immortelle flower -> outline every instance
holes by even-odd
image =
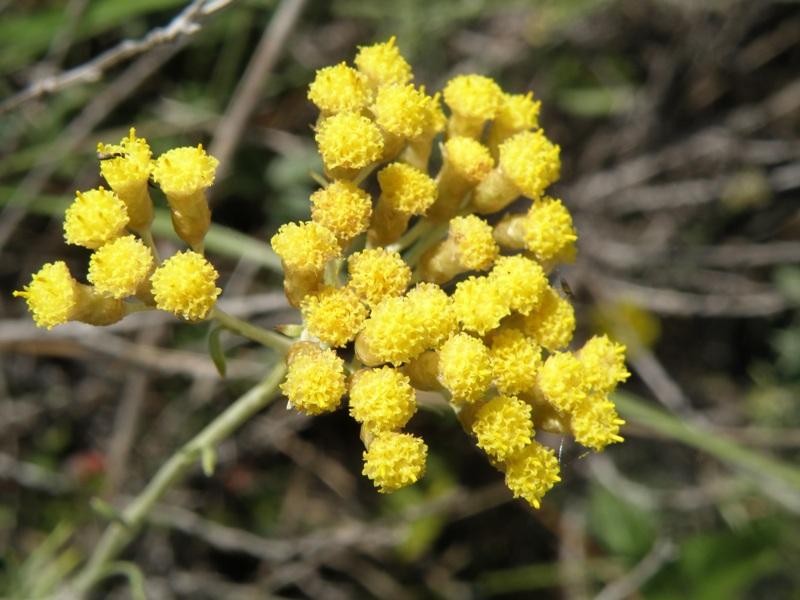
[[[359,170],[380,159],[383,153],[383,137],[377,125],[369,119],[357,113],[338,113],[323,120],[319,125],[315,136],[326,170],[347,177],[353,175]]]
[[[113,298],[119,299],[134,295],[147,280],[153,270],[154,258],[151,250],[141,240],[131,235],[118,238],[95,251],[90,258],[89,268],[87,278],[95,287],[97,291]]]
[[[344,369],[344,361],[331,350],[319,348],[315,343],[299,342],[293,345],[287,356],[288,369],[286,379],[280,387],[293,407],[308,415],[316,415],[335,410],[339,405],[346,391],[346,377]]]
[[[363,454],[364,464],[363,473],[371,480],[381,493],[392,492],[414,483],[420,479],[424,473],[427,456],[427,446],[423,440],[408,433],[388,432],[380,432],[371,442],[368,448]]]
[[[372,248],[355,253],[348,257],[349,287],[354,290],[368,306],[373,307],[380,303],[384,298],[399,296],[406,290],[411,279],[411,271],[398,252],[387,250],[383,248]]]
[[[87,286],[73,279],[64,263],[49,263],[21,291],[38,326],[49,327],[74,319],[97,324],[114,322],[128,311],[160,308],[192,322],[211,317],[268,345],[286,349],[287,375],[281,386],[290,407],[310,416],[334,411],[346,403],[365,449],[363,472],[383,494],[417,482],[424,474],[428,447],[420,437],[404,431],[416,414],[418,389],[440,395],[471,440],[504,475],[507,488],[536,508],[560,477],[556,454],[536,437],[542,431],[570,437],[588,449],[598,452],[622,440],[622,424],[610,393],[628,377],[623,346],[600,334],[578,348],[573,347],[576,316],[571,302],[553,287],[551,271],[575,257],[577,234],[567,203],[546,194],[560,174],[560,147],[539,128],[540,103],[530,93],[508,94],[489,76],[461,74],[447,82],[443,94],[412,85],[413,73],[393,39],[358,49],[353,66],[345,62],[318,70],[307,95],[320,110],[314,134],[325,172],[315,177],[322,187],[310,195],[310,221],[283,224],[269,241],[283,264],[285,296],[299,311],[301,323],[279,327],[280,334],[261,332],[214,307],[218,296],[217,272],[202,255],[202,241],[211,219],[205,195],[214,178],[218,162],[200,147],[171,149],[152,162],[148,143],[132,132],[117,145],[101,145],[101,171],[112,191],[100,189],[80,194],[64,222],[66,240],[92,249]],[[150,231],[149,181],[155,181],[167,197],[176,231],[192,248],[158,264]],[[530,208],[506,216],[500,212],[521,195]]]
[[[166,260],[156,269],[151,278],[153,296],[157,307],[189,321],[197,321],[205,319],[209,314],[222,290],[216,287],[218,276],[216,269],[201,255],[191,250],[178,253]]]
[[[129,135],[121,140],[119,144],[98,144],[98,154],[105,155],[100,164],[100,171],[110,187],[125,204],[129,218],[128,227],[137,232],[142,233],[149,229],[154,217],[153,205],[148,188],[149,179],[152,172],[151,149],[146,139],[137,137],[134,128],[130,128]]]
[[[499,165],[475,188],[471,203],[477,213],[484,214],[496,212],[506,207],[511,201],[520,196],[536,200],[542,196],[547,187],[556,181],[560,174],[560,148],[547,139],[541,130],[531,132],[525,131],[513,136],[499,146]]]
[[[384,431],[395,431],[403,428],[416,411],[416,396],[407,376],[395,369],[386,366],[378,369],[361,369],[353,375],[349,391],[350,398],[349,407],[350,416],[363,425],[366,431],[374,434]]]
[[[313,193],[310,198],[312,206],[311,210],[312,220],[322,225],[336,236],[342,246],[346,245],[349,241],[367,230],[372,213],[372,204],[370,196],[351,182],[338,180]]]
[[[343,63],[330,67],[326,67],[317,71],[314,81],[310,84],[308,92],[308,99],[320,109],[322,115],[326,116],[341,112],[357,112],[368,105],[372,96],[366,76]]]
[[[65,213],[64,228],[64,236],[67,243],[81,246],[91,249],[96,249],[108,242],[122,235],[129,221],[126,207],[124,203],[114,192],[101,187],[85,192],[76,192],[76,198]]]
[[[420,260],[420,274],[422,279],[440,284],[444,283],[461,273],[468,271],[484,271],[490,269],[499,253],[499,248],[492,235],[492,226],[473,214],[462,217],[455,217],[450,221],[447,239],[432,247]]]
[[[73,278],[66,264],[62,261],[46,264],[32,276],[31,282],[21,290],[14,291],[13,296],[24,298],[37,326],[48,329],[70,321],[80,321],[95,325],[107,325],[120,320],[125,315],[125,307],[121,301],[106,297],[91,287],[81,284]]]
[[[531,420],[531,406],[513,396],[500,395],[493,398],[479,408],[472,423],[471,428],[477,439],[477,445],[495,460],[504,461],[529,444],[533,433],[533,424]]]
[[[213,184],[216,171],[219,163],[217,159],[207,154],[201,144],[196,147],[182,147],[172,149],[158,157],[153,168],[153,178],[165,194],[169,205],[174,229],[179,237],[194,249],[201,250],[203,241],[210,226],[211,216],[205,190]]]

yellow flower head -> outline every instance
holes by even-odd
[[[356,342],[356,350],[364,363],[371,365],[387,362],[397,366],[416,357],[429,348],[436,346],[452,332],[456,324],[449,297],[436,285],[423,282],[409,292],[407,296],[386,298],[373,308],[372,312]]]
[[[630,375],[625,365],[625,353],[626,349],[624,345],[612,341],[605,335],[591,337],[577,353],[578,358],[585,365],[587,381],[594,391],[603,394],[608,394],[616,388],[617,384],[625,381]]]
[[[308,92],[308,99],[318,107],[322,112],[330,114],[342,112],[358,112],[368,104],[371,98],[371,93],[364,75],[343,62],[337,65],[320,69],[316,73],[314,81],[310,84]]]
[[[363,369],[354,374],[350,386],[350,396],[349,409],[350,415],[368,431],[372,433],[398,430],[405,426],[416,411],[416,402],[415,391],[411,386],[408,377],[391,367],[383,367],[378,369]]]
[[[489,276],[499,290],[500,295],[506,299],[510,309],[525,315],[530,314],[540,303],[545,292],[549,287],[545,273],[539,264],[523,256],[515,255],[516,256],[501,257],[497,260]]]
[[[446,294],[438,285],[426,281],[418,284],[407,293],[406,300],[411,321],[419,332],[421,340],[420,344],[424,349],[439,347],[457,328],[457,320],[451,297]]]
[[[575,251],[574,246],[577,236],[570,213],[560,200],[546,196],[540,201],[534,202],[528,212],[524,221],[524,240],[526,248],[534,254],[539,261],[546,262],[559,259],[568,262],[574,259]]]
[[[505,482],[515,498],[522,497],[534,508],[539,509],[542,497],[560,480],[559,474],[560,470],[558,461],[553,451],[535,441],[531,443],[518,453],[512,456],[506,463],[506,471]]]
[[[458,333],[447,340],[438,350],[439,360],[439,379],[441,383],[452,395],[453,401],[458,404],[475,402],[481,399],[491,383],[492,377],[491,360],[489,350],[481,340],[465,333]]]
[[[187,320],[194,321],[205,319],[213,307],[222,290],[216,287],[218,272],[203,256],[192,251],[184,251],[176,254],[166,260],[156,269],[151,278],[152,291],[158,308],[172,313]]]
[[[424,475],[427,456],[427,446],[422,439],[406,433],[388,432],[382,432],[375,437],[370,444],[368,450],[363,453],[364,466],[363,474],[369,478],[378,489],[379,493],[389,493],[416,482]]]
[[[317,415],[335,410],[346,392],[346,378],[343,361],[334,351],[320,348],[314,344],[306,342],[300,342],[293,345],[287,357],[288,369],[286,379],[281,385],[281,389],[293,407],[307,415]]]
[[[214,157],[207,154],[202,145],[195,147],[181,147],[172,149],[159,156],[155,163],[153,171],[153,178],[167,196],[190,196],[211,186],[214,182],[215,174],[219,161]]]
[[[429,175],[418,169],[407,164],[396,162],[385,167],[377,175],[382,194],[381,197],[394,209],[406,215],[423,215],[436,199],[437,195],[436,183]]]
[[[444,89],[444,101],[452,112],[467,118],[485,120],[494,118],[500,105],[503,93],[499,85],[490,78],[478,75],[459,75],[450,80]]]
[[[276,234],[271,238],[270,243],[273,249],[281,258],[286,269],[299,272],[321,272],[329,260],[338,257],[341,251],[338,241],[334,233],[321,224],[313,222],[288,223],[281,226]]]
[[[368,306],[373,307],[385,298],[402,295],[411,280],[411,270],[403,260],[399,253],[381,248],[371,248],[351,255],[348,259],[349,282],[348,286],[356,292]]]
[[[458,320],[464,329],[483,335],[499,326],[502,319],[510,313],[508,299],[504,297],[494,279],[486,277],[472,277],[457,283],[453,297],[454,306]]]
[[[429,116],[429,99],[422,89],[418,90],[412,84],[404,85],[397,84],[380,87],[378,91],[374,103],[370,109],[375,118],[375,122],[382,128],[389,133],[405,139],[412,139],[418,137],[425,131]]]
[[[566,347],[571,341],[576,325],[574,309],[570,303],[559,295],[549,284],[544,290],[541,296],[541,301],[535,311],[524,317],[521,324],[524,332],[535,339],[541,346],[550,351],[558,350]]]
[[[367,316],[367,310],[355,292],[347,287],[341,288],[327,287],[318,293],[309,295],[304,298],[301,305],[301,309],[305,325],[310,333],[332,347],[341,347],[353,340],[362,327]]]
[[[513,136],[501,144],[499,150],[499,162],[503,171],[514,183],[523,195],[535,200],[541,197],[547,187],[556,181],[560,174],[560,147],[549,141],[541,130],[531,132],[522,132]]]
[[[536,128],[538,127],[538,120],[541,103],[538,101],[534,101],[532,91],[525,94],[503,94],[499,109],[495,118],[495,123],[504,129],[518,132]]]
[[[533,423],[531,419],[531,406],[514,396],[499,395],[493,398],[479,408],[472,423],[471,428],[477,439],[477,445],[495,460],[504,461],[530,443],[533,433]]]
[[[100,164],[101,174],[116,193],[121,194],[135,186],[146,185],[152,170],[151,149],[145,138],[136,138],[135,129],[131,128],[128,136],[122,139],[119,144],[98,144],[97,149],[98,153],[112,155],[113,157],[102,160]]]
[[[548,402],[561,413],[570,413],[574,410],[586,399],[588,386],[586,379],[586,372],[583,365],[574,354],[567,352],[557,352],[550,355],[543,364],[538,374],[538,382],[539,388]]]
[[[570,427],[577,442],[588,448],[601,452],[608,444],[625,441],[619,434],[619,428],[626,422],[619,418],[613,403],[604,396],[600,395],[590,395],[584,402],[580,404],[571,416]]]
[[[402,56],[395,44],[396,39],[393,35],[387,42],[360,47],[354,61],[359,71],[365,75],[374,88],[394,84],[407,84],[412,78],[412,71],[410,66]]]
[[[91,249],[95,249],[120,236],[127,225],[129,220],[125,205],[115,193],[101,187],[84,193],[76,192],[76,199],[65,212],[64,229],[64,236],[67,243],[81,246]]]
[[[447,122],[447,118],[443,110],[441,103],[441,95],[438,91],[434,96],[428,96],[426,110],[427,114],[426,123],[426,133],[431,137],[438,133],[442,132],[446,128]]]
[[[383,138],[379,129],[370,119],[355,113],[346,112],[333,115],[323,120],[317,129],[315,138],[326,169],[330,170],[340,168],[351,170],[358,170],[380,159],[383,151]]]
[[[541,350],[534,340],[526,336],[517,329],[502,327],[491,335],[490,353],[494,383],[498,390],[505,394],[516,394],[532,390],[536,384],[536,376],[541,364]]]
[[[457,173],[471,184],[474,185],[485,179],[494,167],[494,160],[486,147],[474,139],[466,136],[453,136],[445,142],[444,147],[447,164],[451,166]]]
[[[152,270],[154,263],[154,258],[150,249],[138,238],[128,234],[102,246],[91,255],[87,278],[95,287],[97,291],[113,298],[121,299],[135,294],[140,285],[145,282]]]
[[[343,244],[367,230],[372,212],[372,204],[370,195],[349,181],[338,180],[313,193],[310,198],[312,204],[311,213],[313,221],[322,225],[335,234],[338,240]]]
[[[461,264],[469,270],[488,270],[493,264],[499,253],[499,248],[492,235],[492,226],[482,219],[474,215],[461,216],[450,219],[448,236],[455,242]]]
[[[66,264],[62,261],[44,264],[41,269],[32,276],[31,282],[20,291],[14,291],[13,296],[24,298],[35,322],[38,327],[49,329],[55,326],[69,321],[74,311],[77,301],[78,289],[78,282],[72,277]]]

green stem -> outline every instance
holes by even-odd
[[[157,265],[161,262],[160,256],[151,231],[149,227],[139,233],[142,240],[150,249]]]
[[[229,314],[217,307],[215,307],[212,311],[210,316],[224,326],[229,329],[245,337],[277,351],[284,355],[294,341],[277,333],[261,328]]]
[[[238,399],[167,460],[143,490],[121,513],[121,523],[116,522],[109,525],[95,547],[91,557],[74,582],[75,589],[84,596],[108,571],[108,565],[134,538],[157,501],[174,485],[179,482],[198,461],[204,449],[216,447],[256,413],[269,404],[276,396],[277,389],[284,376],[286,368],[282,359],[264,380]]]
[[[444,223],[425,230],[423,236],[410,249],[403,257],[404,261],[411,267],[415,267],[422,256],[429,248],[441,240],[448,230],[448,223]]]
[[[434,224],[426,219],[421,219],[399,239],[395,242],[386,247],[388,249],[400,252],[414,243],[418,239],[427,233],[435,227]]]

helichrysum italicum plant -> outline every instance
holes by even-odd
[[[575,259],[577,234],[567,207],[547,192],[560,175],[560,150],[538,125],[539,103],[529,94],[507,94],[492,78],[460,74],[448,82],[440,96],[413,84],[413,73],[393,40],[359,49],[352,67],[344,63],[318,70],[307,96],[320,110],[314,133],[324,167],[324,185],[310,196],[310,220],[282,225],[270,242],[283,264],[286,298],[301,312],[302,324],[281,337],[238,321],[216,308],[218,273],[203,255],[203,240],[211,222],[205,191],[213,182],[217,161],[200,147],[175,148],[153,159],[147,142],[132,132],[117,145],[101,145],[101,172],[108,186],[78,194],[65,219],[65,241],[92,249],[86,285],[74,279],[63,262],[47,263],[22,292],[38,325],[48,328],[73,319],[103,326],[135,310],[158,308],[193,322],[214,317],[232,329],[286,352],[287,373],[280,387],[292,408],[313,416],[345,407],[362,429],[364,473],[381,492],[391,492],[418,481],[424,475],[428,446],[419,436],[404,431],[418,409],[417,390],[438,391],[450,404],[465,430],[504,476],[510,491],[536,507],[559,478],[559,463],[553,450],[536,440],[538,431],[571,434],[579,444],[596,451],[621,440],[619,418],[608,394],[627,377],[623,346],[604,336],[593,337],[580,348],[570,348],[576,323],[572,304],[549,282],[555,267]],[[190,248],[160,261],[148,229],[153,218],[151,183],[161,188],[177,234]],[[530,200],[528,210],[501,214],[519,196]],[[428,164],[435,153],[441,166],[433,173]]]

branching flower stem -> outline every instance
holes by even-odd
[[[236,317],[225,312],[216,306],[212,311],[210,317],[216,320],[225,327],[247,338],[280,352],[283,356],[294,341],[293,340],[274,332],[261,328]]]
[[[74,582],[74,587],[77,592],[84,595],[107,573],[107,567],[138,533],[148,514],[166,491],[181,480],[200,459],[204,452],[211,451],[256,413],[269,404],[277,395],[278,386],[285,374],[285,365],[282,358],[265,379],[242,396],[167,460],[143,490],[121,513],[119,522],[111,523],[106,529],[89,560]]]

